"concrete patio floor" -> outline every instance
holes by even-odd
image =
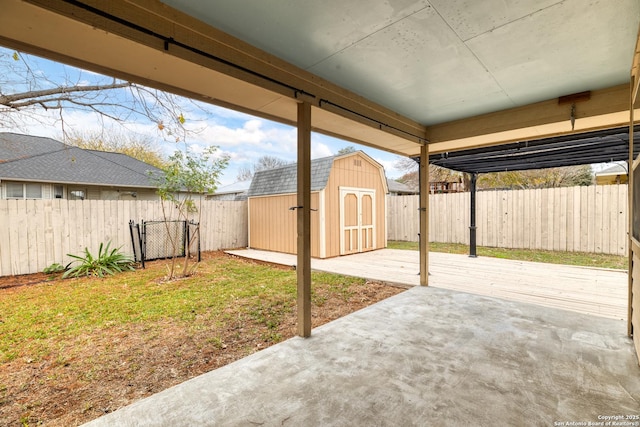
[[[640,372],[624,322],[525,303],[430,287],[413,287],[405,292],[313,330],[311,339],[293,338],[128,406],[87,424],[91,426],[482,426],[551,426],[569,422],[600,422],[603,416],[640,415]]]

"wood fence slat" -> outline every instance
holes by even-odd
[[[590,192],[588,187],[581,187],[580,190],[581,198],[580,203],[580,216],[581,228],[580,243],[581,241],[580,250],[582,252],[589,252],[593,250],[589,243],[589,238],[590,216]],[[591,203],[593,203],[592,199]]]
[[[67,254],[70,253],[69,217],[69,200],[57,200],[54,205],[56,209],[55,213],[54,226],[57,231],[54,235],[56,242],[56,247],[60,249],[57,254],[54,262],[58,262],[64,265],[68,263],[67,258]]]
[[[548,189],[540,190],[540,204],[541,208],[540,212],[541,224],[541,230],[540,249],[548,250],[552,245],[552,238],[550,239],[549,227],[552,227],[553,222],[549,220],[549,200],[550,193]]]
[[[4,224],[0,229],[0,275],[11,275],[12,244],[10,237],[10,230],[14,228],[9,211],[9,207],[7,203],[0,203],[0,224]]]
[[[604,253],[611,253],[616,250],[617,242],[617,217],[616,213],[618,206],[617,192],[611,191],[615,188],[608,186],[607,190],[609,201],[609,209],[605,209],[607,212],[607,231],[604,237],[605,239],[605,248]]]
[[[573,239],[570,251],[580,251],[580,232],[581,228],[580,221],[581,219],[580,214],[581,192],[574,189],[572,193],[573,197],[571,208],[573,219],[572,235]]]
[[[28,257],[28,248],[29,232],[27,218],[28,214],[27,210],[26,203],[18,203],[24,201],[13,200],[13,207],[12,211],[15,215],[13,223],[16,224],[16,231],[20,232],[23,235],[16,234],[15,238],[11,240],[16,242],[15,246],[18,252],[18,258],[14,260],[13,264],[14,264],[13,274],[24,274],[29,271],[29,267],[30,261]]]
[[[563,251],[567,251],[567,230],[568,226],[567,195],[567,187],[558,188],[560,201],[558,208],[559,219],[558,223],[559,237],[559,245],[558,250]]]
[[[558,242],[558,231],[557,226],[558,218],[556,218],[557,212],[556,206],[559,202],[557,193],[555,188],[549,188],[542,191],[547,193],[547,201],[546,206],[547,210],[547,214],[546,218],[547,222],[547,245],[546,250],[557,250]]]
[[[602,230],[600,234],[602,239],[601,244],[601,253],[609,253],[610,233],[610,209],[612,208],[611,203],[609,186],[604,186],[601,188],[602,192],[602,224],[601,226]]]
[[[595,219],[593,232],[594,234],[594,252],[598,253],[602,253],[603,247],[602,240],[603,242],[603,236],[604,208],[603,204],[604,200],[604,193],[601,187],[598,185],[595,189]]]
[[[628,205],[628,189],[626,185],[618,185],[618,195],[620,202],[619,204],[618,223],[619,242],[617,250],[617,255],[627,255],[628,238],[627,229],[629,223],[628,220],[628,214],[629,210]]]
[[[499,195],[498,191],[492,191],[488,192],[489,198],[487,206],[488,218],[487,237],[488,235],[487,246],[497,247],[498,243],[498,230],[496,225],[498,222],[499,217],[497,204]]]

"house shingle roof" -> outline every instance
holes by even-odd
[[[418,192],[412,189],[412,188],[405,184],[394,180],[388,179],[387,178],[387,183],[388,189],[390,193],[399,193],[414,194],[418,194]]]
[[[162,173],[158,168],[119,153],[100,152],[92,150],[86,150],[66,145],[50,138],[37,137],[10,133],[0,133],[0,180],[21,180],[66,183],[77,183],[97,185],[143,187],[153,188],[157,187],[149,175]]]
[[[627,170],[626,165],[616,163],[600,171],[595,173],[596,176],[613,175],[627,174]]]
[[[0,163],[8,161],[22,159],[48,153],[54,151],[60,150],[66,147],[66,145],[50,138],[30,136],[26,135],[11,133],[0,133]]]
[[[251,184],[251,180],[246,180],[244,181],[240,181],[224,186],[217,188],[214,194],[218,195],[229,194],[234,194],[247,193]]]

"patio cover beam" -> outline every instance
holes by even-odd
[[[626,126],[629,122],[629,84],[623,84],[613,87],[590,91],[589,97],[575,102],[575,121],[573,129],[571,120],[572,102],[565,103],[562,97],[527,105],[430,126],[427,130],[427,138],[430,144],[430,154],[439,153],[528,140],[534,140],[561,135],[567,135],[601,129]]]
[[[470,173],[483,173],[524,170],[589,164],[628,160],[629,152],[629,131],[628,124],[624,127],[587,132],[577,135],[566,135],[553,137],[532,141],[522,141],[501,145],[436,154],[430,156],[430,160],[433,164],[458,171]],[[636,125],[635,132],[635,150],[640,152],[640,125]]]

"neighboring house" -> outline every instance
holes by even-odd
[[[382,166],[362,151],[313,160],[311,166],[311,253],[313,257],[324,258],[372,250],[386,247],[386,204],[387,182]],[[248,193],[249,227],[249,247],[288,253],[296,253],[297,217],[295,209],[297,205],[297,165],[293,164],[278,168],[256,172]]]
[[[616,163],[600,171],[595,173],[595,179],[596,185],[605,185],[624,184],[628,184],[628,180],[627,163]]]
[[[430,194],[450,193],[454,193],[461,192],[465,191],[464,187],[464,183],[459,179],[452,179],[448,181],[444,181],[430,182]]]
[[[241,181],[225,186],[218,188],[212,195],[208,195],[206,200],[224,200],[239,201],[246,200],[249,188],[251,184],[251,180],[244,180],[246,181]]]
[[[403,183],[393,180],[387,178],[387,183],[389,194],[390,196],[407,195],[414,195],[419,194],[419,191],[413,189],[407,185]]]
[[[0,199],[71,199],[136,200],[157,200],[156,186],[150,176],[163,173],[160,169],[124,154],[82,149],[64,144],[51,138],[30,136],[12,133],[0,133]]]

